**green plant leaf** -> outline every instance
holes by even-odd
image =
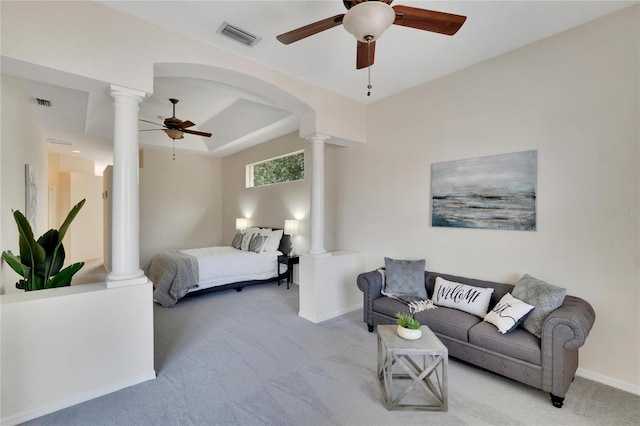
[[[58,234],[58,242],[61,243],[71,223],[77,215],[85,203],[87,199],[83,199],[73,207],[67,216],[65,220],[59,229]]]
[[[26,278],[26,273],[25,275],[24,269],[19,256],[15,256],[11,251],[4,251],[2,254],[2,259],[17,273],[22,276]]]
[[[47,282],[47,288],[61,287],[70,285],[73,275],[77,272],[84,266],[84,262],[78,262],[67,267],[62,270]]]

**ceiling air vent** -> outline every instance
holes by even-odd
[[[239,28],[224,22],[218,30],[217,33],[223,35],[239,42],[247,46],[251,47],[257,43],[260,39],[260,38],[243,30]]]
[[[40,98],[32,98],[32,102],[37,105],[45,107],[52,107],[52,102],[49,100],[44,99]]]
[[[68,146],[72,145],[72,143],[64,140],[54,139],[47,139],[48,142],[52,144],[62,145],[66,145]]]

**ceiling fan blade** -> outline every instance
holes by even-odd
[[[155,125],[165,127],[161,124],[157,123],[143,119],[139,119],[139,121],[145,122],[150,124],[154,124]]]
[[[198,131],[185,129],[180,130],[185,133],[201,136],[206,137],[211,137],[212,135],[211,133]]]
[[[396,13],[396,17],[394,24],[418,29],[448,35],[454,35],[460,28],[466,20],[466,16],[451,14],[406,6],[398,5],[392,7]]]
[[[282,43],[287,45],[294,42],[342,24],[344,14],[340,14],[329,18],[324,19],[279,35],[276,38]]]
[[[152,131],[167,130],[164,128],[160,128],[156,129],[144,129],[138,130],[141,132],[148,131]]]
[[[180,129],[184,129],[190,127],[195,126],[195,123],[192,122],[188,120],[185,121],[181,123],[177,126]]]
[[[369,65],[373,65],[375,57],[375,49],[376,41],[369,42],[370,44],[357,41],[357,61],[356,68],[360,69],[368,67]]]

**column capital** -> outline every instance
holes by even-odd
[[[113,84],[110,85],[109,93],[111,97],[125,97],[129,98],[136,99],[138,103],[142,101],[147,95],[147,93],[142,91],[121,86]]]
[[[331,136],[319,133],[311,133],[304,136],[304,138],[308,141],[312,143],[317,142],[324,142],[331,138]]]

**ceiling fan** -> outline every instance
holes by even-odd
[[[175,117],[175,106],[180,100],[172,98],[168,100],[173,104],[173,113],[172,117],[166,118],[163,125],[142,119],[140,121],[160,126],[163,128],[159,129],[146,129],[140,131],[149,131],[162,130],[172,139],[184,139],[184,133],[207,137],[212,137],[211,133],[187,129],[196,125],[189,120],[183,121]]]
[[[154,122],[142,119],[138,119],[141,121],[163,127],[158,129],[145,129],[139,131],[151,131],[162,130],[174,141],[173,158],[175,161],[175,139],[184,139],[184,133],[207,137],[212,137],[211,133],[192,130],[188,129],[196,124],[188,120],[184,121],[179,119],[175,116],[175,108],[179,100],[171,97],[169,100],[173,105],[173,117],[165,118],[162,125]]]
[[[355,36],[357,40],[356,69],[361,69],[373,65],[376,41],[388,27],[393,24],[453,36],[460,28],[466,20],[465,16],[400,5],[390,6],[393,0],[342,0],[347,10],[346,14],[340,14],[310,24],[276,36],[280,42],[287,45],[342,24],[347,31]],[[367,89],[371,89],[370,81]]]

